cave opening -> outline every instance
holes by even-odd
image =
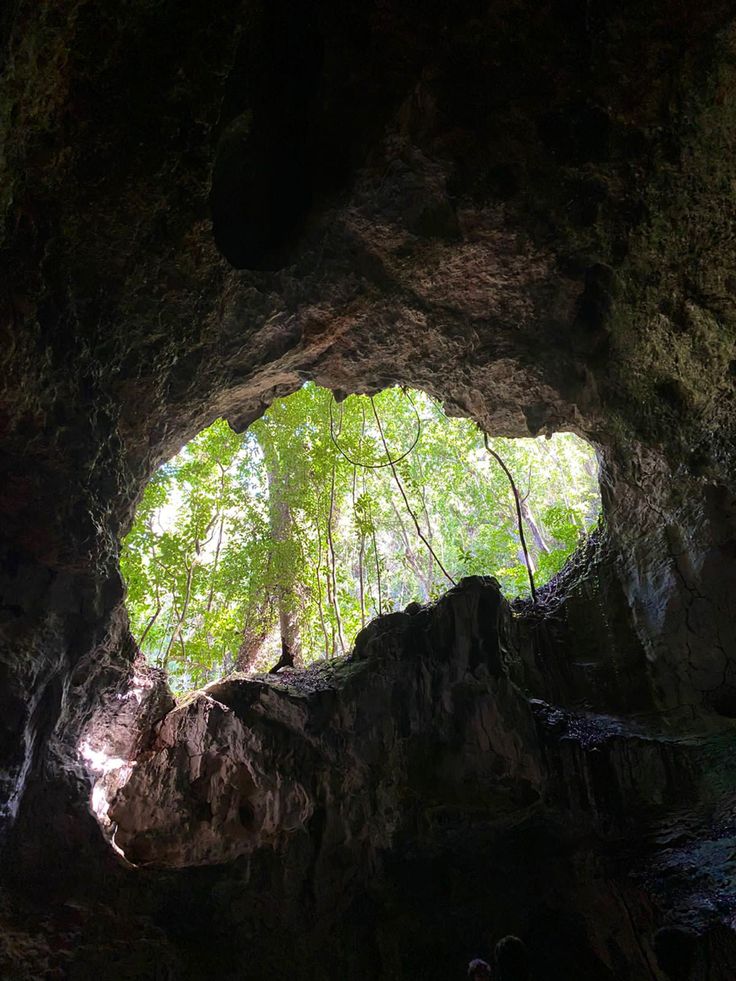
[[[461,977],[470,958],[490,959],[500,937],[522,938],[536,978],[736,977],[736,752],[736,493],[736,238],[735,234],[736,28],[733,3],[693,4],[340,4],[99,4],[18,0],[1,13],[3,171],[0,442],[0,977],[383,979]],[[522,597],[528,581],[514,536],[513,496],[496,461],[478,457],[500,488],[511,560],[480,562],[493,528],[484,504],[456,549],[433,521],[430,542],[452,578],[472,574],[453,587],[427,555],[389,468],[377,552],[402,536],[395,504],[429,588],[410,583],[402,544],[394,579],[384,567],[379,601],[372,534],[363,536],[365,626],[345,659],[326,588],[338,599],[346,648],[360,625],[360,538],[350,470],[335,480],[349,547],[328,556],[329,485],[321,484],[319,524],[301,519],[308,570],[319,562],[328,641],[315,611],[323,688],[297,690],[307,671],[232,676],[174,700],[163,672],[136,656],[156,600],[139,623],[125,611],[119,547],[152,472],[217,417],[244,432],[274,397],[296,391],[307,377],[334,388],[336,441],[354,459],[346,394],[403,382],[431,393],[496,437],[574,431],[599,446],[605,526],[548,586],[527,522],[540,603]],[[190,574],[199,619],[179,631],[165,602],[142,647],[162,628],[169,680],[177,692],[211,678],[239,648],[247,590],[206,609],[219,525]],[[409,404],[406,431],[392,429],[378,402],[392,456],[401,456],[416,434]],[[177,676],[177,654],[200,643],[202,676]],[[449,464],[434,495],[447,512],[459,485]],[[232,643],[209,646],[215,612],[232,631]],[[402,485],[428,538],[419,484]],[[511,449],[501,451],[524,497],[528,482]],[[280,658],[279,626],[272,621],[268,669]],[[116,861],[109,840],[139,872]]]
[[[358,633],[376,616],[433,603],[446,590],[467,576],[494,576],[507,597],[521,601],[553,581],[599,520],[601,504],[596,450],[572,432],[534,438],[487,438],[471,419],[447,416],[439,402],[422,391],[392,386],[374,396],[351,395],[338,403],[330,390],[309,382],[288,396],[277,398],[247,430],[238,434],[221,418],[201,432],[153,474],[139,503],[133,525],[123,542],[121,566],[127,587],[126,603],[134,640],[150,665],[163,669],[175,694],[189,692],[234,672],[250,674],[302,666],[348,654]]]

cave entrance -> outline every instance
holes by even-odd
[[[541,438],[487,440],[472,420],[447,417],[438,401],[419,391],[390,387],[374,397],[353,395],[338,404],[329,390],[307,383],[299,391],[278,400],[242,435],[218,419],[154,474],[138,507],[133,527],[124,541],[121,565],[127,585],[127,607],[134,637],[149,662],[166,670],[174,692],[185,693],[234,670],[252,672],[347,654],[358,631],[375,616],[432,601],[462,576],[495,575],[508,598],[521,597],[551,581],[600,516],[597,456],[592,446],[570,432]]]

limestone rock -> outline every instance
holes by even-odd
[[[224,862],[274,842],[278,835],[304,825],[314,809],[302,786],[282,769],[271,769],[258,734],[242,725],[233,711],[203,694],[169,713],[157,727],[154,747],[137,760],[123,786],[114,794],[107,817],[116,827],[113,841],[133,864],[186,865]]]

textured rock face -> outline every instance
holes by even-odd
[[[271,843],[276,835],[304,825],[314,810],[302,786],[293,779],[293,768],[264,751],[263,742],[252,729],[246,729],[226,706],[204,695],[170,713],[159,725],[151,754],[139,760],[123,786],[114,790],[113,804],[107,816],[114,826],[115,843],[134,864],[189,865],[227,861]]]
[[[435,608],[415,615],[396,614],[383,617],[362,633],[352,658],[331,668],[322,666],[306,672],[287,672],[283,684],[237,679],[216,684],[168,714],[158,725],[151,750],[139,756],[123,788],[113,788],[108,820],[113,822],[115,843],[131,862],[175,867],[220,862],[248,853],[306,825],[317,812],[326,816],[351,850],[366,848],[375,854],[390,846],[408,817],[407,799],[420,800],[428,793],[450,802],[467,797],[498,820],[539,798],[544,783],[530,706],[505,673],[498,610],[509,616],[495,585],[468,580]]]
[[[238,950],[248,947],[250,976],[448,976],[472,938],[515,930],[565,975],[565,956],[582,977],[656,977],[650,934],[672,921],[698,931],[693,971],[728,972],[730,900],[728,728],[736,716],[734,430],[736,341],[733,148],[736,132],[732,4],[520,4],[310,3],[228,1],[220,5],[17,0],[2,11],[0,306],[0,807],[14,974],[43,977],[46,953],[75,940],[79,978],[98,972],[103,941],[93,911],[115,932],[120,976],[151,976],[151,959],[124,951],[126,931],[145,938],[174,975],[239,975]],[[582,558],[546,605],[504,626],[508,655],[483,678],[465,659],[473,617],[454,627],[455,597],[436,619],[426,675],[403,620],[374,626],[361,643],[374,646],[323,691],[299,697],[259,684],[222,687],[150,728],[171,706],[157,681],[138,685],[117,567],[117,544],[152,468],[218,414],[240,427],[307,377],[341,392],[374,390],[395,381],[426,389],[495,432],[518,435],[572,427],[600,445],[606,528],[598,548]],[[121,788],[132,759],[134,776],[110,799],[122,837],[141,862],[156,862],[150,829],[170,817],[162,865],[241,855],[226,866],[171,874],[118,869],[89,811],[90,783],[101,777]],[[491,821],[473,822],[481,785],[504,814],[503,780],[512,796],[524,787],[548,817],[493,833]],[[402,726],[429,734],[438,711],[440,756],[418,739],[409,758]],[[425,816],[399,821],[392,776]],[[635,840],[640,827],[641,856],[610,850],[607,828]],[[64,930],[42,907],[73,903]],[[467,682],[474,693],[464,710],[447,700]],[[162,799],[132,792],[159,774]],[[365,667],[386,660],[392,689]],[[85,737],[92,756],[92,772],[77,751]],[[456,667],[442,666],[439,650],[454,650]],[[465,797],[455,779],[465,771],[472,786]]]

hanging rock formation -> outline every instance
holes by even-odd
[[[520,933],[547,978],[657,979],[673,960],[694,979],[734,976],[732,733],[736,709],[736,459],[736,239],[733,232],[736,144],[736,29],[730,2],[584,4],[359,2],[226,0],[222,4],[13,0],[0,14],[0,201],[0,439],[0,831],[2,838],[0,974],[9,977],[449,978],[506,932]],[[153,468],[219,415],[240,429],[307,378],[341,392],[374,392],[396,381],[425,389],[494,433],[519,436],[574,428],[601,448],[604,528],[537,609],[509,609],[489,581],[464,583],[431,609],[382,619],[367,628],[349,661],[282,680],[227,680],[175,708],[161,678],[141,665],[127,627],[117,555],[136,502]]]

